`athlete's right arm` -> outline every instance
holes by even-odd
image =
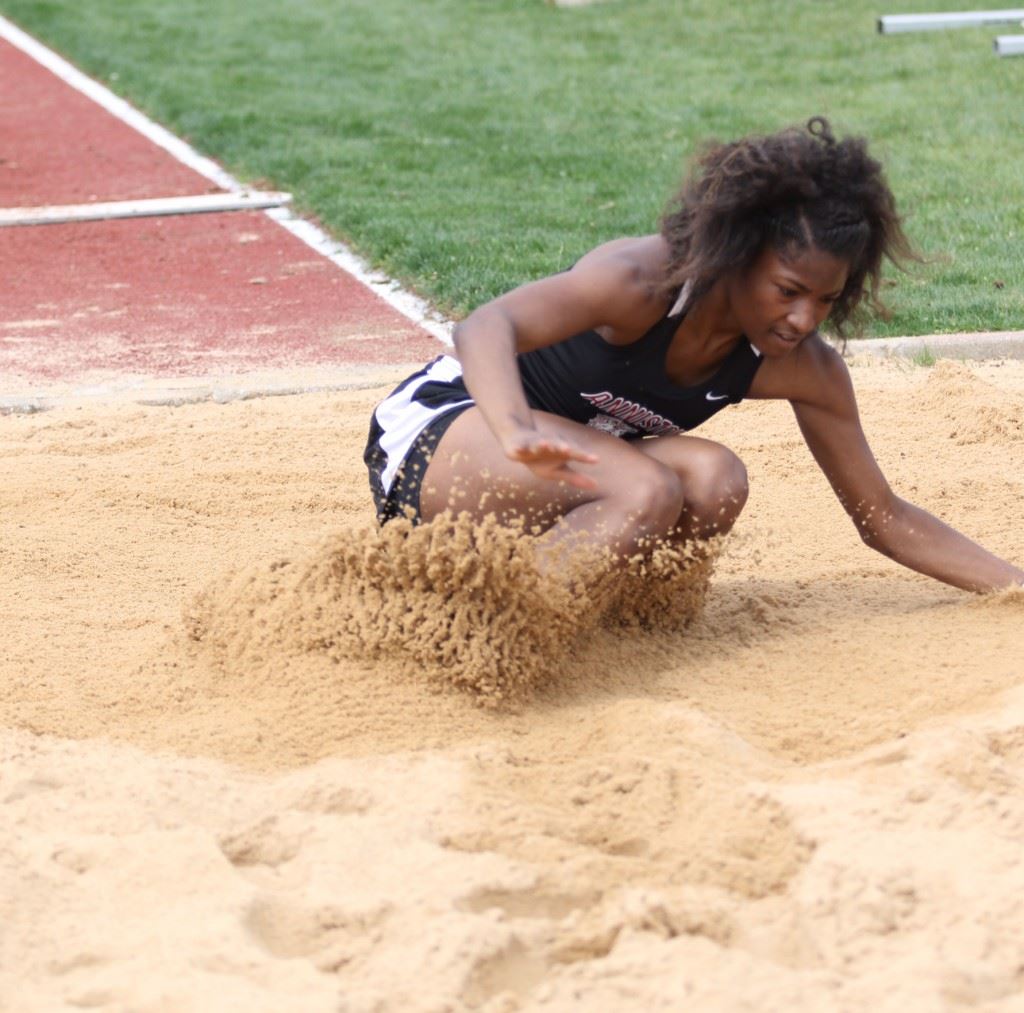
[[[566,467],[569,461],[592,463],[596,458],[565,441],[544,436],[538,432],[522,386],[516,361],[517,354],[558,343],[584,331],[602,326],[615,330],[626,328],[650,311],[652,295],[638,265],[625,256],[605,253],[600,248],[585,256],[569,271],[526,284],[479,307],[454,329],[454,342],[467,388],[508,458],[518,460],[545,477],[568,482],[582,488],[593,488],[591,479]]]

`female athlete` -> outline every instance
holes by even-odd
[[[745,398],[789,400],[804,439],[866,544],[908,567],[965,590],[987,591],[1024,583],[1024,570],[1001,560],[930,514],[893,494],[862,432],[850,375],[842,358],[817,332],[826,319],[838,334],[864,304],[877,311],[881,261],[914,258],[881,168],[860,137],[836,140],[826,120],[815,117],[806,126],[707,149],[662,220],[659,235],[612,240],[587,253],[568,271],[523,286],[476,309],[453,333],[457,356],[442,355],[403,383],[375,409],[365,458],[381,523],[401,514],[428,521],[446,509],[526,521],[537,532],[540,566],[559,567],[561,553],[580,542],[625,559],[662,538],[705,539],[731,529],[749,493],[744,465],[730,449],[688,433],[718,411]]]

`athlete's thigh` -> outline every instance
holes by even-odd
[[[478,408],[472,407],[461,414],[448,428],[435,451],[424,476],[420,496],[420,515],[427,521],[447,508],[481,517],[495,513],[504,523],[518,517],[546,527],[578,505],[611,496],[629,475],[649,467],[650,462],[630,445],[611,435],[546,412],[535,411],[532,416],[539,431],[571,440],[577,447],[598,457],[594,464],[574,463],[570,466],[588,475],[598,484],[595,490],[582,490],[568,484],[538,477],[525,464],[508,459]]]

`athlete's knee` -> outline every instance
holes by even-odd
[[[639,526],[649,530],[666,531],[673,525],[683,506],[685,499],[683,483],[676,472],[656,461],[649,460],[623,474],[616,490],[616,497],[625,507],[629,515]]]
[[[749,493],[749,482],[746,467],[736,454],[724,447],[714,447],[702,455],[702,461],[688,474],[685,486],[685,510],[712,533],[716,530],[727,530],[739,515],[746,503]]]
[[[718,500],[723,504],[735,507],[737,514],[741,511],[749,496],[749,480],[746,467],[742,460],[730,450],[723,448],[724,453],[716,474],[716,489]]]

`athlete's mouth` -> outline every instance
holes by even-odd
[[[788,344],[796,344],[801,340],[801,336],[799,335],[788,336],[776,330],[772,330],[771,333],[782,341]]]

